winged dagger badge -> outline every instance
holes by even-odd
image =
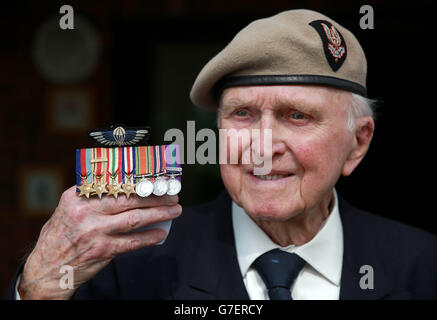
[[[341,45],[342,41],[339,34],[333,25],[332,24],[330,29],[325,23],[321,23],[322,26],[329,41],[328,48],[337,63],[337,60],[343,56],[345,52],[345,48]]]
[[[316,20],[309,23],[318,33],[322,41],[322,45],[324,53],[328,63],[333,71],[336,72],[341,67],[347,56],[347,47],[344,38],[338,29],[334,27],[334,25],[328,21],[324,20]]]
[[[150,136],[151,127],[135,128],[129,128],[121,125],[117,125],[104,129],[99,129],[93,130],[88,132],[88,136],[93,140],[100,144],[100,145],[109,147],[116,146],[133,146],[138,144],[142,142],[146,143]]]

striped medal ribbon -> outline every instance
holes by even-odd
[[[136,147],[136,179],[137,183],[135,188],[136,194],[142,197],[147,197],[152,193],[154,188],[153,184],[150,179],[152,176],[151,160],[149,147],[144,146]]]
[[[107,181],[107,169],[108,161],[107,157],[106,148],[92,148],[92,155],[91,162],[93,177],[93,188],[96,195],[101,198],[104,193],[108,193],[108,190],[106,189]]]
[[[122,147],[122,166],[123,170],[122,172],[123,180],[124,184],[122,185],[122,189],[128,198],[130,197],[130,194],[135,194],[135,183],[134,179],[136,163],[135,156],[135,147]]]
[[[119,193],[123,193],[122,186],[122,176],[121,172],[122,158],[122,148],[107,148],[106,153],[108,161],[107,170],[107,179],[108,183],[107,187],[109,192],[107,196],[112,195],[117,199]]]
[[[151,146],[150,152],[152,156],[154,169],[152,172],[155,178],[153,184],[153,194],[157,196],[162,196],[166,194],[168,190],[168,185],[165,179],[165,145],[159,145],[157,146]]]
[[[182,168],[180,167],[179,156],[179,145],[171,144],[166,146],[165,151],[166,166],[165,169],[166,174],[169,178],[167,181],[168,185],[168,189],[167,194],[170,195],[177,195],[181,190],[181,184],[180,177],[178,177],[182,175]]]
[[[91,175],[92,171],[91,165],[91,161],[92,149],[76,149],[76,168],[77,178],[76,183],[77,187],[77,191],[79,191],[79,197],[84,195],[88,198],[93,191],[94,193],[93,184],[93,179]]]

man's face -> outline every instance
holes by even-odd
[[[220,129],[250,130],[257,129],[262,133],[266,129],[271,129],[272,137],[272,171],[266,176],[254,176],[254,164],[221,164],[221,173],[223,181],[233,200],[247,212],[252,218],[275,221],[284,221],[301,213],[315,208],[330,195],[335,184],[341,174],[350,174],[359,162],[349,163],[358,144],[355,133],[347,128],[351,95],[345,91],[319,86],[288,86],[265,86],[237,87],[226,89],[221,96],[219,113]],[[244,153],[260,147],[259,143],[252,140],[248,144],[235,147],[236,144],[226,146],[228,154],[238,153],[240,159]]]

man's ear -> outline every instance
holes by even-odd
[[[355,134],[353,138],[353,147],[347,158],[345,163],[343,167],[342,174],[345,176],[349,176],[354,170],[358,165],[364,157],[368,150],[372,139],[375,127],[374,121],[372,117],[363,117],[356,120],[356,126],[354,132]]]

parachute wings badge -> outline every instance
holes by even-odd
[[[125,146],[133,146],[138,144],[141,142],[147,143],[150,136],[151,127],[135,128],[129,128],[121,125],[117,125],[106,129],[99,129],[93,130],[88,132],[88,136],[93,140],[100,144],[100,145],[109,147],[116,146],[120,147]]]

